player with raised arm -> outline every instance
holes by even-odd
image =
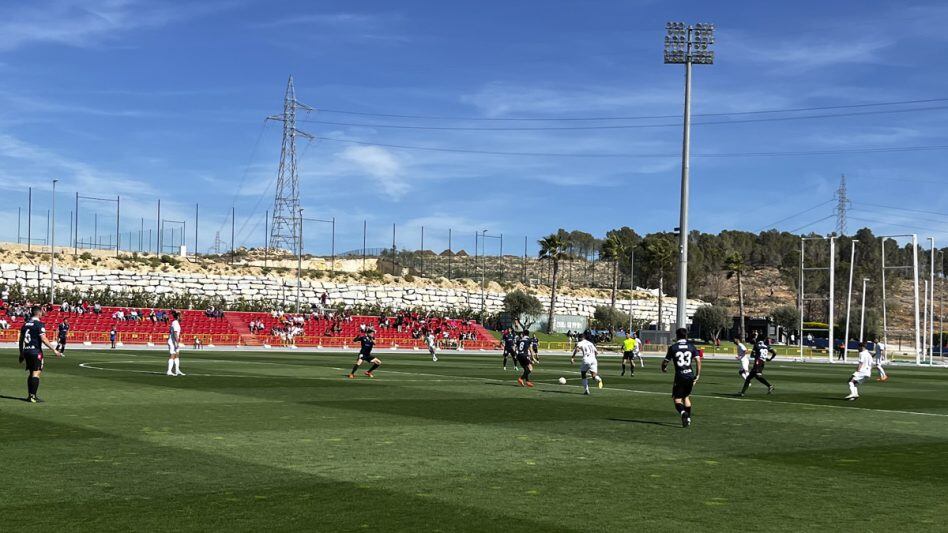
[[[370,378],[374,378],[374,372],[382,363],[380,359],[372,354],[375,343],[374,329],[368,329],[365,333],[360,335],[353,340],[360,343],[360,350],[356,362],[347,377],[353,380],[358,369],[364,362],[368,362],[372,364],[371,368],[363,373]]]
[[[623,341],[622,346],[623,352],[621,364],[621,375],[624,376],[626,372],[626,362],[628,359],[630,371],[630,376],[634,376],[635,372],[635,364],[634,360],[635,356],[635,349],[637,343],[633,333],[629,333]]]
[[[56,356],[64,356],[48,341],[44,324],[41,320],[44,314],[42,306],[33,306],[30,311],[31,316],[20,329],[18,345],[19,349],[19,363],[25,363],[26,369],[29,373],[27,382],[28,386],[28,393],[27,402],[36,403],[43,401],[37,397],[41,374],[44,366],[42,347],[45,346],[54,352]]]
[[[748,374],[745,378],[743,387],[738,396],[743,397],[750,385],[752,380],[755,379],[768,387],[768,394],[774,393],[774,388],[763,376],[765,363],[774,359],[776,354],[765,340],[759,339],[756,331],[751,339],[754,344],[751,354],[753,361],[753,365]]]
[[[598,374],[598,363],[597,358],[598,352],[595,346],[591,341],[591,335],[588,330],[582,334],[582,339],[575,345],[570,361],[571,365],[575,363],[575,358],[578,353],[582,355],[582,361],[580,369],[581,382],[584,390],[583,395],[589,395],[589,388],[588,384],[587,373],[591,374],[593,378],[597,383],[598,388],[603,388],[603,382],[601,378]]]
[[[169,328],[169,333],[167,342],[169,351],[169,356],[166,375],[173,376],[186,376],[180,369],[180,349],[181,333],[180,316],[178,311],[172,310],[171,312],[173,319]]]
[[[539,341],[535,333],[529,336],[530,340],[530,344],[531,360],[534,364],[540,364],[539,353]],[[524,334],[528,334],[526,330]]]
[[[858,365],[857,369],[852,375],[848,383],[850,390],[850,394],[844,398],[847,400],[853,401],[859,398],[858,385],[864,382],[870,378],[874,364],[872,355],[868,351],[864,342],[860,342],[858,346],[859,351],[858,356]]]
[[[519,386],[533,387],[534,385],[529,379],[530,374],[533,370],[533,362],[531,358],[532,350],[532,342],[529,331],[524,330],[517,341],[517,358],[523,370],[522,374],[518,379]]]
[[[676,331],[677,341],[668,348],[661,367],[663,373],[667,372],[668,362],[673,362],[675,369],[675,376],[673,384],[672,395],[676,410],[681,418],[682,426],[688,428],[691,424],[691,412],[692,404],[690,398],[693,388],[700,378],[702,364],[698,349],[687,338],[687,329],[679,327]]]
[[[873,341],[874,347],[873,360],[875,368],[877,368],[879,373],[878,381],[885,382],[889,379],[888,375],[883,367],[886,362],[887,353],[886,352],[887,348],[885,344],[875,339]]]

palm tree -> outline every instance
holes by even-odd
[[[614,234],[609,234],[602,245],[602,257],[613,262],[611,300],[610,305],[614,317],[616,305],[618,286],[618,276],[620,259],[626,254],[625,244]],[[610,324],[610,333],[612,333],[613,328]]]
[[[663,314],[664,298],[664,282],[666,274],[673,268],[677,254],[677,248],[666,235],[658,234],[646,237],[642,242],[644,253],[644,261],[648,267],[658,279],[659,290],[658,301],[658,316],[657,325],[659,330],[664,330]]]
[[[731,279],[732,277],[736,277],[738,287],[739,317],[740,321],[738,331],[740,337],[745,338],[745,314],[743,284],[743,273],[747,270],[747,266],[742,255],[738,252],[732,252],[725,258],[724,267],[727,272],[727,279]]]
[[[540,246],[539,257],[540,260],[549,260],[552,264],[551,289],[551,299],[549,309],[547,329],[547,333],[552,333],[554,310],[556,301],[558,277],[560,262],[570,257],[567,252],[568,246],[566,241],[562,236],[555,234],[551,234],[537,242]]]

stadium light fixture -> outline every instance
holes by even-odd
[[[682,160],[680,224],[679,240],[680,244],[678,296],[677,301],[677,328],[686,327],[687,317],[687,308],[688,211],[690,150],[691,100],[691,76],[692,64],[714,64],[714,25],[707,23],[688,25],[682,22],[667,22],[664,43],[664,63],[669,64],[685,64],[685,91]]]

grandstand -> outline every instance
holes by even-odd
[[[440,333],[438,342],[447,348],[478,349],[492,349],[498,347],[496,342],[484,326],[472,320],[458,319],[428,318],[408,314],[401,328],[396,327],[396,317],[386,317],[384,327],[379,316],[352,316],[336,319],[321,317],[306,318],[299,333],[290,337],[273,333],[282,329],[288,319],[307,315],[282,314],[254,312],[225,312],[222,317],[215,317],[202,310],[181,310],[180,317],[183,333],[182,342],[191,346],[197,337],[204,346],[260,346],[277,344],[307,347],[348,348],[363,326],[375,329],[379,348],[423,348],[425,340],[416,333],[424,327]],[[55,306],[44,318],[50,338],[55,335],[55,328],[64,318],[68,318],[70,326],[69,343],[108,344],[111,328],[116,328],[118,343],[125,345],[160,345],[166,343],[171,313],[166,310],[167,320],[152,320],[146,317],[161,310],[148,308],[102,307],[101,313],[85,312],[64,312]],[[10,328],[0,332],[0,342],[17,342],[18,330],[25,319],[11,315],[7,317]],[[249,326],[250,322],[260,322],[264,327],[253,333]],[[127,318],[133,309],[146,318],[131,320]],[[117,312],[125,315],[124,320],[115,317]]]

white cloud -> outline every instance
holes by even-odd
[[[128,0],[49,0],[24,3],[0,9],[0,51],[7,51],[35,43],[49,43],[80,47],[92,46],[117,37],[122,33],[133,29],[159,27],[173,21],[185,19],[216,11],[234,3],[204,2],[185,5],[156,1]]]
[[[403,174],[403,165],[393,153],[385,148],[373,146],[349,146],[337,155],[340,159],[353,165],[371,177],[384,193],[396,199],[404,195],[409,190],[409,185],[405,180]]]

